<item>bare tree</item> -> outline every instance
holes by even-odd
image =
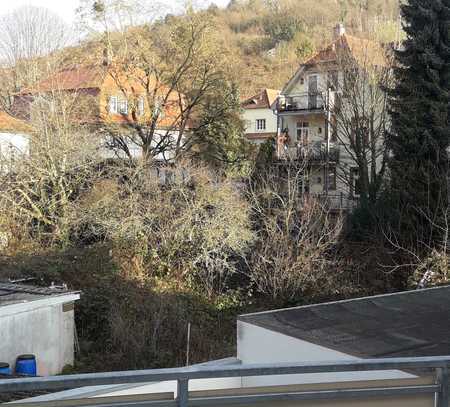
[[[250,198],[257,228],[258,241],[250,259],[250,277],[258,291],[269,296],[276,302],[288,302],[322,286],[320,290],[326,290],[325,283],[329,283],[335,277],[329,272],[334,260],[331,250],[338,241],[342,226],[342,221],[339,214],[332,215],[328,205],[301,193],[302,185],[305,181],[305,163],[291,161],[280,167],[275,167],[257,179],[250,192]]]
[[[95,170],[98,158],[97,145],[89,132],[76,124],[72,110],[77,110],[79,106],[76,95],[50,93],[35,100],[32,106],[30,125],[31,131],[29,137],[30,151],[15,162],[11,170],[2,174],[2,192],[0,200],[3,215],[2,221],[14,219],[22,225],[26,225],[29,235],[44,245],[65,244],[68,238],[68,215],[71,202],[101,173]]]
[[[1,70],[0,81],[0,108],[7,110],[12,106],[12,96],[23,88],[36,82],[43,73],[48,73],[53,67],[55,52],[68,45],[72,37],[70,27],[57,15],[44,8],[25,6],[0,17],[0,66]]]
[[[386,88],[391,87],[393,79],[390,59],[378,45],[369,41],[365,41],[365,49],[357,49],[352,52],[348,49],[339,47],[337,54],[337,63],[334,71],[328,72],[328,88],[323,92],[329,94],[327,107],[330,112],[330,119],[329,124],[331,140],[338,143],[343,150],[337,170],[337,175],[348,187],[350,194],[359,196],[362,202],[376,203],[385,176],[388,156],[388,151],[385,140],[390,128],[390,122],[388,109]]]
[[[138,147],[145,160],[157,157],[161,159],[178,159],[195,145],[194,135],[196,123],[200,126],[211,124],[211,117],[207,123],[198,120],[214,94],[223,91],[229,65],[226,61],[226,48],[211,22],[194,13],[189,13],[183,16],[173,18],[163,23],[159,21],[141,26],[130,26],[130,21],[120,26],[127,27],[116,31],[117,23],[110,23],[122,17],[117,2],[113,2],[113,9],[110,2],[95,2],[93,16],[97,24],[101,22],[102,29],[101,36],[105,46],[105,52],[110,62],[109,73],[127,101],[130,119],[119,126],[107,126],[103,129],[110,140],[109,146],[121,151],[131,158],[130,147]],[[221,118],[221,109],[216,109],[218,119]],[[110,17],[113,11],[115,18]]]

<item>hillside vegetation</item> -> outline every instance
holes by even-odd
[[[399,0],[233,0],[225,10],[212,5],[204,14],[206,18],[213,18],[216,28],[220,35],[230,47],[236,72],[242,95],[249,96],[258,89],[265,87],[275,89],[281,88],[295,71],[300,63],[316,51],[331,41],[334,26],[342,21],[350,34],[366,38],[371,38],[385,43],[400,40],[402,36],[399,14]]]

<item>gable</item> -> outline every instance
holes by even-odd
[[[352,36],[347,34],[343,34],[327,46],[315,54],[304,62],[284,87],[281,93],[286,94],[291,93],[308,69],[320,66],[338,63],[339,58],[343,52],[352,57],[354,61],[362,67],[367,67],[369,64],[375,66],[386,66],[387,62],[385,53],[381,45],[373,41]]]

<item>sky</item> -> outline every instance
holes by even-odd
[[[79,0],[16,0],[12,1],[4,0],[0,0],[0,15],[8,13],[18,7],[25,5],[29,5],[45,7],[51,10],[62,17],[66,22],[70,23],[74,22],[75,16],[75,10],[79,4]],[[220,6],[226,6],[229,2],[229,0],[201,0],[201,3],[207,5],[213,3],[215,3]],[[158,0],[159,3],[164,3],[171,8],[184,3],[182,1],[172,0]]]

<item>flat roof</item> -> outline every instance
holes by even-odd
[[[450,286],[434,288],[403,292],[285,309],[242,315],[238,320],[315,344],[361,358],[431,356],[450,355]]]
[[[73,294],[78,294],[78,292],[70,291],[63,287],[41,287],[23,284],[7,283],[0,283],[0,307],[4,307],[10,305],[30,302],[50,297],[70,295]]]

